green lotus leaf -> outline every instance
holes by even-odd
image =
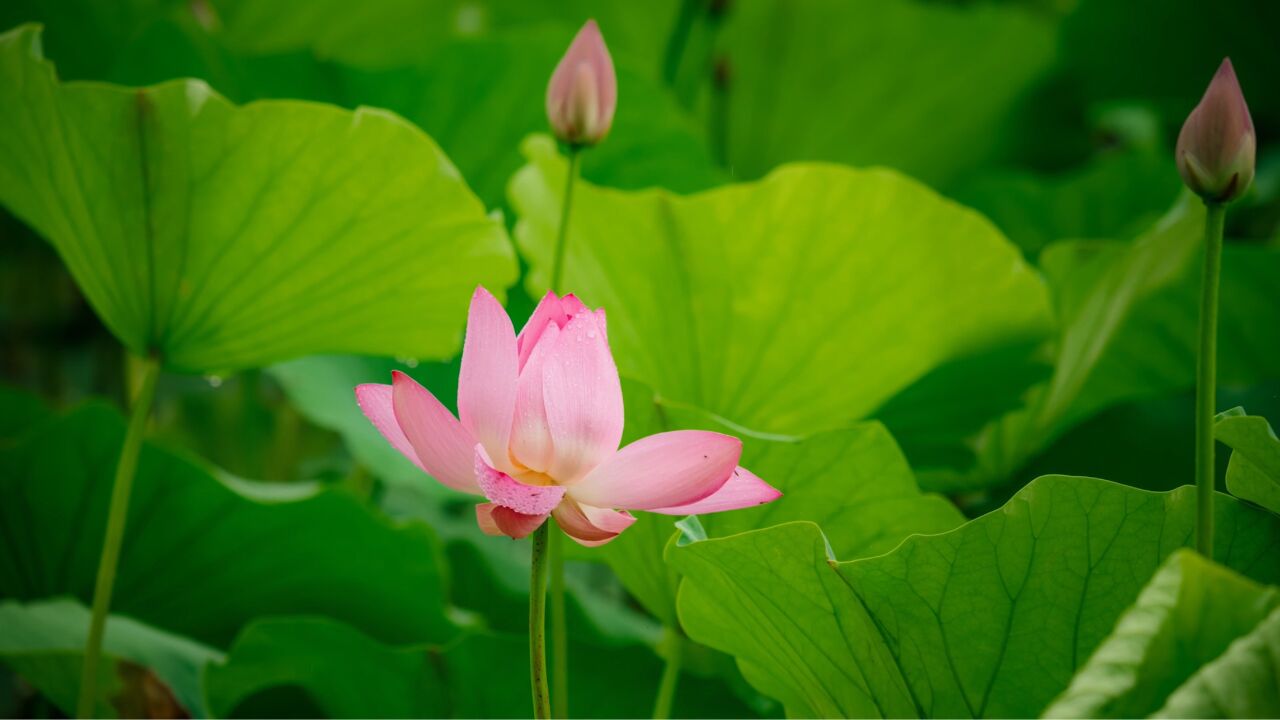
[[[112,615],[107,618],[104,640],[105,662],[100,669],[99,695],[94,714],[99,717],[146,716],[148,695],[144,690],[144,673],[153,673],[183,710],[193,717],[206,717],[208,713],[200,684],[200,674],[205,664],[223,657],[217,651],[182,637],[163,632],[126,617]],[[63,712],[71,715],[75,713],[90,613],[86,607],[70,599],[55,599],[24,604],[8,601],[0,604],[0,663],[6,664],[35,686]]]
[[[692,638],[735,656],[746,678],[760,691],[782,701],[792,717],[928,716],[965,717],[1032,716],[1063,691],[1169,553],[1192,542],[1195,510],[1194,487],[1157,494],[1090,478],[1047,476],[1030,483],[1000,509],[941,535],[909,537],[890,554],[837,563],[816,524],[798,523],[670,547],[667,558],[684,577],[678,601],[680,622]],[[1275,584],[1280,577],[1274,554],[1280,550],[1280,519],[1222,495],[1216,504],[1216,560],[1260,583]]]
[[[1169,697],[1164,706],[1151,715],[1157,718],[1228,718],[1269,717],[1280,714],[1280,650],[1280,608],[1277,608],[1251,632],[1234,642],[1223,655],[1202,667]]]
[[[764,506],[702,516],[699,521],[705,533],[716,538],[796,520],[810,520],[823,528],[835,553],[848,559],[886,553],[910,534],[945,532],[964,522],[961,513],[945,498],[921,493],[901,451],[883,426],[873,421],[804,438],[756,434],[691,407],[664,401],[642,384],[624,379],[625,431],[624,442],[671,429],[703,429],[739,435],[745,441],[741,464],[783,492],[782,497]],[[673,517],[639,512],[637,521],[616,539],[596,550],[574,550],[577,557],[605,560],[626,587],[652,613],[670,627],[677,627],[675,604],[679,577],[663,559],[663,550],[676,531]]]
[[[340,619],[388,641],[444,641],[458,632],[446,612],[442,548],[432,531],[420,523],[394,523],[369,510],[350,494],[306,484],[268,485],[214,475],[201,464],[148,443],[142,449],[112,602],[113,611],[214,646],[225,646],[246,621],[266,613],[305,612]],[[7,539],[0,551],[0,597],[32,600],[71,594],[87,603],[91,597],[114,465],[124,433],[124,420],[110,407],[93,402],[56,421],[46,422],[0,454],[0,532]]]
[[[50,240],[106,326],[135,354],[158,354],[172,367],[200,371],[239,369],[312,352],[339,351],[445,358],[457,349],[469,293],[479,283],[499,292],[516,278],[515,265],[501,223],[486,212],[439,148],[416,128],[392,114],[366,108],[352,112],[310,103],[267,101],[236,107],[199,81],[176,81],[141,89],[86,83],[60,83],[41,54],[39,29],[25,25],[0,37],[0,202]]]
[[[1074,677],[1069,688],[1044,711],[1043,717],[1125,718],[1150,716],[1163,705],[1169,695],[1202,666],[1218,658],[1234,640],[1253,631],[1272,611],[1280,607],[1280,589],[1263,587],[1188,550],[1175,550],[1143,590],[1132,607],[1121,616],[1114,629]]]
[[[1280,514],[1280,441],[1265,418],[1245,415],[1242,408],[1236,408],[1218,415],[1214,430],[1217,439],[1233,449],[1226,476],[1226,487],[1232,494]]]
[[[283,617],[256,621],[242,632],[222,662],[209,666],[204,680],[210,706],[216,716],[245,715],[277,717],[294,713],[300,703],[314,715],[332,717],[527,717],[530,713],[527,636],[472,632],[447,645],[387,645],[333,619]],[[577,717],[647,717],[660,668],[657,658],[645,646],[602,648],[574,638],[571,645],[570,670],[573,679],[570,710]],[[750,716],[749,710],[729,694],[723,683],[685,675],[675,711],[687,717]]]
[[[665,398],[699,407],[743,426],[767,433],[805,434],[843,427],[867,416],[926,375],[966,357],[1038,341],[1048,333],[1051,322],[1046,286],[1010,243],[984,219],[894,172],[802,163],[782,168],[763,180],[682,197],[659,191],[613,192],[580,183],[575,190],[562,287],[609,311],[611,347],[622,374],[646,383]],[[529,163],[513,179],[508,193],[520,218],[515,235],[532,268],[528,283],[531,294],[546,286],[551,271],[566,168],[548,137],[533,137],[524,144]],[[940,388],[933,405],[986,406],[993,402],[990,390],[972,391],[973,369]],[[1024,387],[1011,382],[999,394],[1016,399]]]

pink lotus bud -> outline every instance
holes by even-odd
[[[1255,171],[1256,137],[1249,111],[1229,57],[1223,61],[1200,102],[1193,110],[1182,127],[1176,146],[1176,158],[1179,171],[1186,185],[1208,202],[1229,202],[1239,197],[1252,182]]]
[[[548,86],[546,103],[548,119],[555,134],[561,141],[575,146],[594,145],[603,139],[611,129],[617,98],[617,82],[612,60],[596,22],[590,19],[578,33],[554,72]]]

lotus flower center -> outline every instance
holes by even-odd
[[[517,466],[517,471],[511,475],[516,480],[524,485],[533,486],[554,486],[558,483],[551,477],[545,473]]]

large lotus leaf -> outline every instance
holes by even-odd
[[[1280,603],[1280,589],[1263,587],[1188,550],[1179,550],[1172,554],[1143,590],[1132,607],[1121,616],[1115,628],[1080,669],[1065,692],[1042,714],[1046,717],[1126,718],[1148,716],[1160,708],[1173,690],[1205,664],[1220,656],[1234,640],[1254,630]]]
[[[148,443],[141,454],[113,597],[113,610],[159,628],[222,647],[251,617],[282,612],[305,612],[337,618],[390,641],[445,640],[457,632],[446,613],[441,546],[431,530],[420,523],[394,523],[370,511],[348,493],[305,485],[265,485],[215,476],[197,463]],[[0,597],[28,600],[70,594],[87,602],[92,593],[113,470],[124,433],[124,419],[104,404],[90,404],[55,422],[44,423],[19,444],[0,452],[0,533],[7,539],[0,554]]]
[[[672,547],[667,556],[684,578],[678,602],[680,620],[692,638],[736,656],[745,676],[761,691],[784,702],[790,716],[1031,716],[1066,687],[1075,671],[1107,635],[1166,556],[1193,541],[1195,506],[1193,487],[1157,494],[1090,478],[1047,476],[1028,484],[1001,509],[942,535],[910,537],[888,555],[836,563],[819,528],[811,523],[797,523]],[[1223,495],[1216,504],[1218,561],[1262,583],[1276,583],[1280,575],[1274,556],[1280,549],[1280,520]]]
[[[850,559],[885,553],[910,534],[943,532],[958,526],[964,518],[948,500],[920,492],[905,458],[883,425],[870,421],[845,430],[829,431],[805,438],[762,435],[733,425],[694,408],[666,402],[639,383],[624,381],[624,399],[627,415],[624,442],[671,429],[704,429],[739,435],[745,443],[741,463],[784,493],[781,498],[765,506],[702,516],[703,531],[715,538],[795,520],[807,520],[822,526],[836,555]],[[579,557],[603,557],[631,593],[666,625],[676,626],[675,605],[678,577],[663,559],[663,550],[675,532],[674,517],[639,512],[637,522],[614,540],[597,550],[578,551]]]
[[[996,347],[1033,341],[1046,334],[1051,323],[1047,291],[1041,279],[988,221],[892,171],[803,164],[784,167],[763,180],[682,197],[660,191],[612,192],[581,182],[575,190],[562,287],[609,311],[611,349],[622,373],[650,385],[664,397],[696,406],[758,431],[803,434],[841,427],[868,415],[924,375],[949,362]],[[509,192],[520,219],[515,233],[531,265],[530,290],[546,286],[552,262],[566,167],[548,137],[532,137],[524,147],[531,162],[514,177]],[[990,403],[986,392],[975,394],[956,381],[950,401],[960,405]]]
[[[1222,656],[1204,666],[1170,696],[1166,704],[1151,716],[1159,718],[1259,718],[1280,716],[1280,607],[1250,633],[1234,642]]]
[[[223,663],[210,666],[205,676],[210,707],[216,716],[249,715],[278,717],[285,709],[275,706],[284,687],[301,690],[316,714],[332,717],[528,717],[531,711],[528,682],[528,640],[524,636],[471,633],[446,646],[387,646],[347,625],[326,619],[290,617],[258,621],[248,626],[236,640]],[[571,710],[576,717],[647,717],[660,670],[658,659],[644,646],[604,649],[573,639],[570,656]],[[674,708],[680,717],[748,717],[751,713],[718,682],[683,676]],[[292,703],[297,695],[283,696]]]
[[[1276,513],[1280,513],[1280,441],[1265,418],[1245,415],[1241,407],[1220,414],[1217,419],[1214,430],[1216,439],[1232,448],[1231,458],[1227,469],[1226,480],[1227,489],[1236,496],[1262,506]]]
[[[95,716],[139,715],[137,704],[146,700],[143,672],[149,672],[173,693],[173,697],[192,717],[202,717],[208,714],[200,687],[200,673],[207,662],[222,659],[219,652],[185,638],[160,631],[128,618],[113,615],[108,617],[104,636],[104,652],[108,659],[102,671],[104,675]],[[64,712],[71,714],[75,711],[90,613],[86,607],[72,600],[57,599],[26,604],[11,602],[0,603],[0,660],[21,674]]]
[[[979,462],[972,472],[958,476],[947,471],[922,475],[922,484],[929,489],[957,489],[1000,482],[1071,427],[1111,406],[1194,388],[1203,233],[1203,205],[1185,196],[1163,219],[1132,242],[1084,240],[1050,244],[1040,262],[1053,289],[1061,321],[1052,377],[1033,392],[1026,408],[1009,414],[987,429],[979,445]],[[1280,321],[1280,286],[1273,280],[1280,272],[1280,251],[1274,248],[1228,243],[1223,259],[1219,336],[1219,383],[1225,388],[1249,386],[1280,377],[1280,336],[1272,330]],[[1163,453],[1159,446],[1144,451]]]
[[[937,186],[992,158],[1001,148],[1005,121],[1025,93],[1041,78],[1054,58],[1056,41],[1052,22],[1009,4],[975,4],[959,7],[916,0],[819,0],[798,4],[781,0],[735,3],[722,31],[723,47],[730,69],[723,131],[727,165],[743,178],[760,177],[780,163],[798,160],[828,160],[857,165],[886,164]]]
[[[477,282],[500,291],[515,278],[515,266],[501,224],[488,216],[436,144],[407,122],[381,111],[363,109],[352,112],[308,103],[273,101],[234,107],[199,81],[179,81],[142,89],[57,81],[52,66],[41,58],[39,29],[26,25],[0,38],[0,201],[51,240],[103,321],[134,353],[157,353],[171,366],[194,370],[241,368],[316,351],[354,351],[418,357],[446,357],[457,348],[467,300]]]

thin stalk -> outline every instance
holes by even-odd
[[[1199,552],[1206,557],[1213,558],[1213,540],[1215,473],[1213,427],[1215,403],[1217,317],[1225,206],[1218,203],[1206,203],[1205,250],[1199,323],[1199,347],[1197,369],[1196,419],[1196,468],[1197,508],[1196,543]]]
[[[568,717],[568,658],[564,558],[564,545],[565,539],[562,532],[553,529],[550,533],[549,543],[550,577],[550,602],[552,645],[552,663],[551,678],[554,691],[552,695],[553,717],[562,719]]]
[[[551,587],[550,593],[553,658],[553,679],[555,690],[555,718],[568,718],[568,659],[563,552],[561,532],[553,532],[549,542]],[[571,145],[560,223],[558,230],[550,289],[555,292],[561,292],[573,193],[578,173],[580,149]],[[550,520],[543,527],[550,525]]]
[[[532,535],[532,548],[529,617],[530,651],[530,668],[534,717],[540,720],[546,720],[551,717],[546,666],[545,637],[546,573],[549,522],[544,522]]]
[[[552,291],[559,292],[563,276],[573,191],[579,170],[580,149],[572,146],[569,149],[569,165],[566,177],[566,182],[563,202],[550,285]]]
[[[670,716],[681,670],[683,645],[681,633],[677,630],[667,626],[664,630],[664,643],[667,651],[665,664],[654,706],[653,715],[654,720],[667,720]]]
[[[105,624],[116,574],[126,522],[129,500],[144,432],[153,402],[160,366],[158,358],[150,357],[141,362],[141,382],[134,397],[129,422],[117,466],[109,505],[107,522],[95,585],[90,626],[85,651],[77,710],[77,717],[84,718],[93,716],[97,694],[97,681]]]
[[[693,25],[695,19],[702,4],[699,0],[682,0],[678,15],[667,44],[664,56],[663,71],[663,77],[665,84],[669,87],[674,87]]]

